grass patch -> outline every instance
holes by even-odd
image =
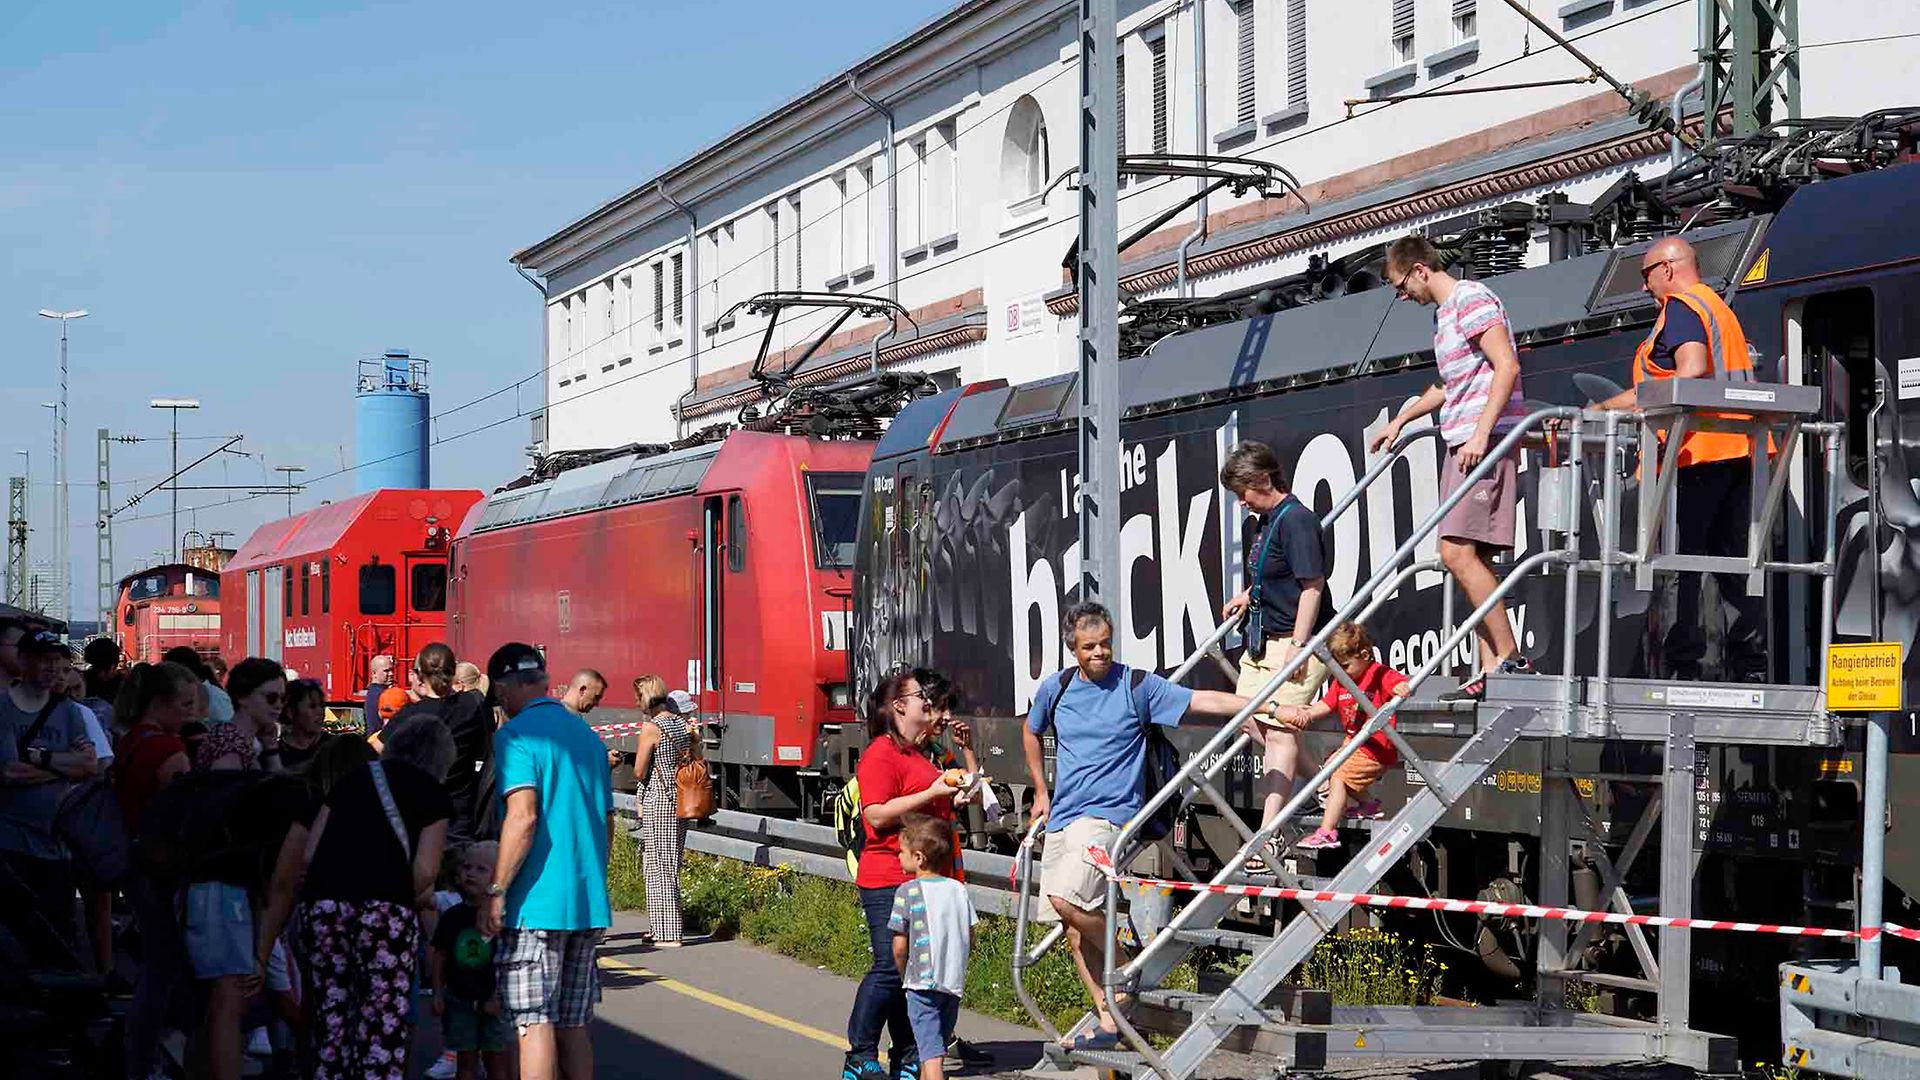
[[[683,868],[683,906],[688,925],[719,938],[740,937],[804,963],[855,979],[870,967],[869,932],[853,885],[801,874],[788,867],[763,867],[688,851]],[[1445,968],[1430,948],[1377,929],[1359,928],[1324,940],[1297,976],[1299,984],[1330,991],[1336,1004],[1429,1004],[1438,991]],[[1032,1022],[1014,994],[1011,977],[1015,923],[1010,917],[982,914],[977,922],[963,1003],[971,1010],[1027,1026]],[[1053,949],[1024,975],[1029,993],[1055,1026],[1065,1031],[1089,1006],[1064,944]],[[620,833],[614,839],[607,880],[615,909],[632,911],[645,903],[637,844]],[[1161,984],[1169,988],[1195,989],[1200,970],[1235,971],[1246,966],[1247,955],[1202,949],[1175,968]],[[1035,926],[1032,941],[1043,934]]]
[[[1297,973],[1300,985],[1328,991],[1335,1005],[1429,1005],[1438,992],[1446,965],[1438,961],[1430,944],[1418,944],[1387,931],[1360,926],[1323,940]]]

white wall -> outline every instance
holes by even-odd
[[[845,119],[830,130],[784,132],[793,149],[731,167],[729,187],[700,203],[700,323],[654,329],[652,266],[666,266],[666,306],[672,308],[671,256],[685,253],[685,220],[668,212],[558,268],[537,267],[548,278],[548,437],[554,449],[665,439],[680,433],[670,407],[689,386],[688,343],[700,333],[700,371],[710,373],[752,361],[765,325],[757,316],[715,324],[725,308],[773,285],[776,240],[766,208],[779,203],[780,287],[885,293],[890,274],[885,221],[886,170],[881,121],[848,95]],[[910,311],[980,291],[986,309],[987,343],[914,364],[925,371],[959,367],[962,378],[1030,379],[1071,364],[1073,322],[1046,314],[1009,324],[1009,309],[1062,286],[1060,262],[1075,233],[1075,196],[1063,185],[1041,204],[1008,179],[1008,127],[1018,102],[1030,96],[1044,115],[1052,177],[1076,163],[1077,54],[1070,6],[1008,2],[1006,18],[971,42],[929,48],[915,88],[886,102],[897,113],[899,300]],[[1398,178],[1400,157],[1601,94],[1605,86],[1589,83],[1360,106],[1349,120],[1346,101],[1369,97],[1367,81],[1395,67],[1388,31],[1393,0],[1307,0],[1307,97],[1304,113],[1287,111],[1287,20],[1292,0],[1252,0],[1256,28],[1255,129],[1250,139],[1220,147],[1215,138],[1237,125],[1237,15],[1230,0],[1199,0],[1207,5],[1208,119],[1203,131],[1194,121],[1191,5],[1126,1],[1121,21],[1129,153],[1152,148],[1151,36],[1164,34],[1169,151],[1246,154],[1286,166],[1305,184],[1372,168],[1379,183]],[[1425,61],[1460,43],[1451,0],[1416,0],[1415,70],[1383,91],[1401,93],[1576,78],[1587,72],[1499,0],[1479,0],[1475,14],[1477,50],[1439,67]],[[1693,66],[1696,17],[1692,2],[1621,0],[1563,21],[1553,0],[1533,6],[1617,77],[1635,82]],[[1804,55],[1804,114],[1854,113],[1920,99],[1906,41],[1812,47]],[[1823,0],[1801,6],[1803,45],[1920,31],[1920,5],[1871,5],[1865,0]],[[1122,233],[1191,192],[1191,181],[1146,180],[1128,185],[1121,202]],[[1220,291],[1298,269],[1299,257],[1195,281],[1200,292]],[[775,350],[798,344],[833,317],[822,312],[796,317],[775,334]],[[1614,169],[1554,185],[1579,195],[1595,192],[1622,170]],[[925,144],[943,173],[930,178],[917,152]],[[930,251],[920,246],[951,233],[957,241]],[[870,265],[872,276],[844,282],[844,274]],[[1355,238],[1335,247],[1353,248],[1381,238]],[[631,303],[617,289],[632,276]],[[1214,213],[1233,204],[1216,195]]]

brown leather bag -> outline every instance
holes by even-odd
[[[702,750],[701,736],[698,729],[689,729],[688,751],[681,755],[675,771],[677,791],[677,820],[705,821],[715,813],[716,807],[711,772]]]

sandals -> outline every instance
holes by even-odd
[[[1266,857],[1260,854],[1255,854],[1248,857],[1242,867],[1243,872],[1253,875],[1266,875],[1272,872]],[[1267,854],[1277,861],[1281,858],[1283,851],[1279,843],[1273,840],[1268,840],[1264,846]]]
[[[1076,1037],[1068,1048],[1077,1052],[1094,1052],[1115,1050],[1121,1047],[1122,1041],[1120,1034],[1116,1031],[1108,1031],[1096,1028],[1095,1030]]]

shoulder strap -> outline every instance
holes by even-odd
[[[413,849],[406,826],[395,802],[381,762],[375,761],[369,764],[376,792],[389,823],[400,843],[407,860],[411,864],[413,857]]]
[[[20,759],[24,761],[27,748],[42,731],[56,708],[65,699],[59,695],[50,694],[48,701],[38,711],[34,721],[18,739],[17,749]]]
[[[1049,703],[1047,707],[1045,727],[1052,729],[1059,702],[1070,685],[1077,669],[1070,667],[1059,673],[1058,680],[1058,691]]]

